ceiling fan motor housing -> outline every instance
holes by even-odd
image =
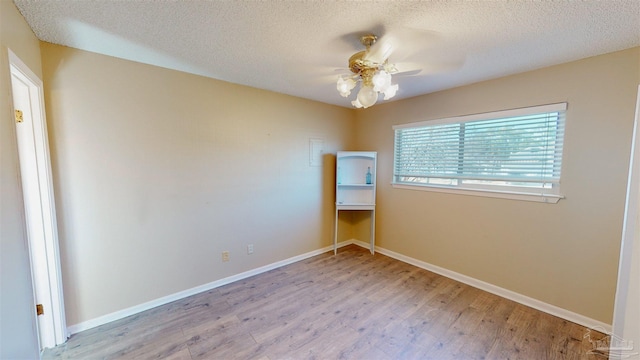
[[[361,43],[366,47],[366,51],[361,51],[356,53],[349,58],[349,69],[355,74],[360,75],[364,84],[368,86],[372,86],[372,79],[376,71],[381,65],[367,60],[364,58],[372,45],[376,42],[377,38],[374,34],[369,34],[361,37]]]

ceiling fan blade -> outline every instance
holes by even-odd
[[[399,77],[412,76],[419,75],[424,70],[420,69],[413,69],[415,70],[400,71],[391,75],[393,75],[393,77]]]
[[[364,58],[369,61],[380,64],[384,63],[398,47],[398,41],[394,35],[388,34],[378,39],[370,48],[368,52],[366,53]]]
[[[466,56],[458,54],[449,53],[444,55],[432,54],[424,55],[422,58],[422,63],[421,67],[425,73],[430,74],[437,74],[446,73],[459,70],[463,67],[466,61]]]
[[[464,60],[457,60],[455,61],[428,61],[420,63],[406,62],[395,64],[396,68],[398,71],[391,74],[395,77],[422,76],[434,75],[452,72],[461,68],[464,64]]]
[[[414,56],[418,53],[426,51],[433,51],[442,40],[442,35],[435,31],[411,28],[407,27],[397,27],[388,30],[384,37],[390,37],[393,41],[395,48],[392,56],[388,61],[395,63],[408,61],[416,63],[420,63],[420,57]]]

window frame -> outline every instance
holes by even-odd
[[[566,118],[567,102],[552,104],[475,114],[451,117],[397,125],[393,125],[394,139],[392,179],[392,188],[468,195],[548,203],[556,203],[565,196],[561,193],[559,180],[551,184],[551,187],[523,187],[511,185],[502,186],[493,184],[462,184],[462,180],[456,185],[448,185],[398,181],[398,175],[396,175],[397,149],[397,130],[426,127],[449,124],[464,124],[474,121],[489,121],[499,119],[513,118],[530,115],[557,112],[561,113],[559,120],[562,124],[562,133],[557,137],[560,141],[561,151],[560,162],[561,168],[564,155],[564,130],[566,126]],[[434,177],[431,179],[446,179],[444,178]]]

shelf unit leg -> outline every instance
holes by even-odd
[[[372,255],[375,253],[375,209],[371,211],[371,224],[370,235],[371,233],[370,242],[370,251]]]
[[[338,225],[338,211],[339,211],[336,206],[335,214],[334,225],[334,240],[333,238],[334,255],[338,254],[337,253],[337,243]]]

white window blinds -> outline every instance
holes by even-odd
[[[482,187],[492,189],[501,187],[536,188],[552,188],[560,182],[566,103],[542,106],[445,119],[395,126],[394,184],[420,184],[425,185]]]

